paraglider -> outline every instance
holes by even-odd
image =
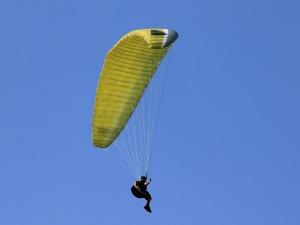
[[[105,148],[109,146],[118,136],[123,129],[132,114],[147,86],[158,67],[161,61],[171,46],[172,43],[177,39],[178,35],[176,31],[165,29],[144,29],[130,32],[118,41],[112,49],[107,54],[100,78],[97,90],[94,108],[93,123],[93,143],[96,147]]]
[[[147,177],[144,176],[143,175],[139,181],[135,181],[132,187],[131,186],[131,191],[133,195],[137,198],[145,198],[146,200],[146,205],[144,206],[145,210],[151,213],[152,211],[150,207],[150,202],[152,199],[151,195],[150,194],[147,190],[147,186],[151,183],[152,179],[150,178],[149,182],[147,182]]]
[[[143,29],[133,31],[127,34],[120,39],[107,54],[102,70],[98,84],[94,107],[92,127],[92,138],[94,146],[105,149],[115,142],[126,162],[129,166],[129,169],[135,177],[139,178],[142,172],[148,174],[149,162],[153,145],[155,130],[153,115],[155,115],[153,107],[156,103],[157,95],[155,101],[145,104],[141,100],[146,91],[149,84],[166,54],[178,36],[177,31],[166,29]],[[128,124],[134,114],[138,105],[145,105],[150,116],[146,116],[142,115],[135,128],[131,137],[127,138],[122,138],[122,144],[117,143]],[[146,198],[147,202],[145,209],[151,213],[150,204],[151,196],[145,187],[150,183],[142,179],[136,183],[136,187],[134,191],[140,191],[139,194],[144,193],[143,198]],[[153,91],[158,95],[158,91]],[[157,90],[161,91],[161,87]],[[125,142],[129,143],[126,146]],[[143,161],[145,166],[142,166]]]

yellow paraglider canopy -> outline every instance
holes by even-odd
[[[118,136],[123,129],[136,107],[157,68],[174,41],[177,39],[178,35],[176,31],[165,29],[143,29],[130,32],[119,40],[107,54],[103,68],[100,77],[97,90],[94,108],[93,121],[93,144],[97,147],[105,148],[109,146]]]

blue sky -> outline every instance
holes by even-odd
[[[32,1],[0,0],[0,7],[0,216],[0,225],[84,225],[107,224],[123,225],[152,224],[176,225],[189,224],[222,225],[300,225],[300,89],[300,52],[299,1],[287,0],[263,1],[259,0],[163,1],[115,1],[58,0]],[[179,38],[174,45],[165,94],[149,173],[153,180],[149,189],[153,197],[151,215],[143,209],[144,201],[136,199],[129,193],[133,178],[117,164],[106,152],[92,146],[91,133],[92,112],[97,84],[106,53],[121,37],[132,30],[153,27],[175,29],[179,34]]]

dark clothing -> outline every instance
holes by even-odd
[[[139,181],[137,181],[134,183],[136,184],[131,187],[131,191],[134,196],[138,198],[145,198],[147,200],[151,198],[151,197],[150,193],[145,189],[147,189],[147,185],[143,185],[145,184]]]
[[[136,181],[136,185],[140,188],[141,191],[146,191],[147,189],[147,185],[144,185],[146,184],[142,181]]]
[[[149,192],[147,191],[143,192],[145,193],[144,198],[147,200],[152,198]]]

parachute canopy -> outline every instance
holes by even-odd
[[[144,29],[133,31],[121,38],[107,54],[100,77],[96,94],[94,109],[92,128],[93,134],[93,144],[97,147],[105,148],[112,144],[121,132],[131,116],[140,100],[157,68],[174,41],[178,38],[177,32],[169,29]]]

